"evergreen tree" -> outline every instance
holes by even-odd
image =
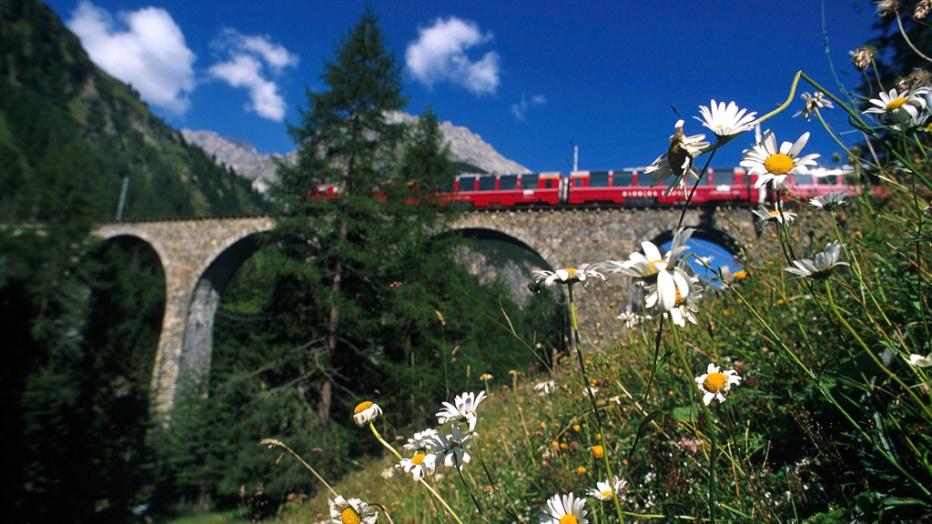
[[[366,316],[365,300],[380,283],[371,279],[382,256],[381,249],[391,242],[377,237],[381,221],[379,201],[374,197],[381,185],[391,181],[394,159],[404,134],[404,126],[387,122],[387,112],[400,110],[406,102],[401,92],[401,75],[395,57],[386,50],[377,18],[371,9],[367,10],[337,49],[335,60],[326,64],[321,78],[330,90],[309,94],[309,109],[303,112],[301,125],[290,130],[300,148],[296,167],[282,169],[277,196],[290,216],[281,221],[275,234],[278,240],[292,247],[286,254],[295,260],[302,260],[316,269],[298,270],[297,278],[313,284],[313,290],[322,295],[326,310],[323,344],[326,362],[332,362],[340,346],[355,338],[354,330],[363,329],[359,320]],[[333,393],[333,379],[329,370],[323,370],[319,388],[319,413],[323,421],[329,420]],[[331,200],[308,199],[322,182],[334,184],[339,196]]]

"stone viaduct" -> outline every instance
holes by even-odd
[[[105,223],[95,228],[94,234],[103,239],[133,238],[147,243],[158,254],[166,279],[165,309],[152,376],[153,407],[157,413],[166,413],[172,405],[179,383],[185,378],[199,375],[209,369],[214,316],[225,287],[239,266],[260,247],[258,236],[274,227],[275,219],[267,216]],[[452,225],[451,230],[471,237],[504,240],[525,248],[540,256],[551,269],[613,259],[622,259],[638,249],[641,241],[650,240],[660,243],[672,237],[671,227],[678,221],[679,208],[593,208],[588,209],[514,210],[477,211],[465,213]],[[750,208],[700,207],[687,210],[683,225],[697,228],[696,237],[713,241],[727,248],[740,259],[747,257],[758,234]],[[586,343],[595,344],[622,329],[614,319],[622,302],[630,293],[628,279],[616,278],[593,286],[579,294],[577,302],[583,337]]]

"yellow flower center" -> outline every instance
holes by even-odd
[[[887,111],[892,111],[899,108],[907,102],[907,99],[903,97],[900,97],[893,99],[888,102],[885,107]]]
[[[686,299],[682,295],[678,286],[675,289],[675,306],[680,306],[685,304],[686,303]]]
[[[567,515],[562,516],[559,521],[559,524],[578,524],[578,521],[576,517],[572,515],[567,514]]]
[[[614,495],[613,494],[611,490],[606,490],[601,492],[601,496],[604,498],[610,498]]]
[[[568,277],[569,278],[573,278],[575,274],[577,271],[577,269],[573,267],[567,267],[566,270]]]
[[[648,268],[651,274],[656,274],[662,269],[666,269],[666,261],[662,259],[656,260],[649,260],[647,264],[648,264]],[[658,264],[660,266],[658,269]]]
[[[788,155],[781,153],[771,154],[765,161],[764,166],[768,173],[778,175],[783,175],[790,171],[794,166],[793,159]]]
[[[746,279],[748,275],[747,271],[743,270],[742,270],[733,274],[733,278],[736,280],[742,280]]]
[[[374,403],[370,401],[365,401],[360,403],[356,406],[354,410],[354,414],[358,414],[370,408],[374,405]]]
[[[771,210],[769,213],[769,217],[774,218],[779,217],[781,214],[782,213],[778,210]]]
[[[414,465],[420,465],[425,460],[426,456],[423,452],[417,452],[411,459],[411,463]]]
[[[343,524],[359,524],[362,522],[360,517],[358,513],[351,507],[347,507],[341,511],[340,516]]]
[[[703,382],[703,385],[706,390],[711,393],[716,393],[720,391],[724,388],[727,381],[726,374],[719,372],[714,373],[710,373]]]

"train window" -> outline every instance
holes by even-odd
[[[517,185],[517,175],[504,175],[500,176],[499,183],[499,190],[512,190],[516,189]]]
[[[547,189],[553,189],[558,187],[558,180],[553,178],[549,178],[551,179],[546,179],[545,178],[543,187]]]
[[[633,173],[629,171],[617,171],[613,173],[613,187],[619,187],[628,186],[632,185]]]
[[[666,177],[657,183],[651,185],[656,186],[669,187],[673,185],[677,179],[676,175],[671,175]]]
[[[535,174],[522,174],[520,180],[522,189],[536,189],[538,185],[539,175]]]
[[[479,176],[479,184],[478,191],[490,191],[495,189],[495,177],[496,176],[492,175]]]
[[[574,178],[572,182],[572,186],[577,187],[582,187],[583,185],[583,177],[577,177],[579,178]]]
[[[608,187],[608,180],[609,172],[591,172],[589,176],[589,187]]]
[[[815,178],[818,185],[836,185],[838,182],[838,177],[835,175],[826,175],[828,176],[819,177]]]
[[[813,179],[812,175],[804,174],[794,174],[794,183],[797,185],[810,185],[813,183]]]
[[[473,191],[474,187],[475,177],[471,176],[464,177],[459,177],[459,191]]]

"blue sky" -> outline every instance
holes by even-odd
[[[704,128],[690,118],[712,98],[735,101],[762,114],[784,100],[794,71],[801,68],[828,86],[835,86],[824,54],[819,1],[591,2],[516,1],[374,3],[391,49],[404,69],[404,88],[412,114],[431,106],[441,119],[470,128],[506,156],[534,170],[569,170],[572,140],[579,144],[581,169],[607,169],[648,164],[663,151],[676,119],[672,105],[688,120],[686,133],[701,133]],[[53,0],[50,5],[78,34],[97,62],[144,93],[154,111],[177,128],[210,129],[226,136],[247,140],[264,152],[287,152],[294,148],[286,131],[286,122],[298,123],[298,108],[305,105],[305,88],[319,91],[321,66],[364,9],[364,1],[332,1],[94,0]],[[849,65],[848,52],[871,38],[874,9],[866,0],[825,0],[832,58],[843,82],[854,88],[860,74]],[[796,109],[768,122],[779,140],[793,140],[806,129],[814,132],[808,150],[820,152],[826,162],[837,148],[817,125],[791,116]],[[715,165],[736,165],[746,144],[739,141],[721,153]],[[829,115],[838,128],[847,129],[837,109]]]

